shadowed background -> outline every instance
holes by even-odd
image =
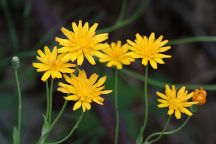
[[[64,37],[59,29],[63,26],[71,30],[71,23],[74,21],[83,20],[83,22],[89,22],[91,27],[95,22],[99,23],[98,29],[103,29],[111,26],[115,24],[121,10],[122,1],[118,0],[100,1],[102,0],[32,0],[1,0],[0,5],[0,103],[0,144],[8,144],[12,142],[12,129],[17,121],[17,95],[13,72],[10,62],[12,56],[19,55],[21,62],[21,66],[19,70],[20,81],[22,90],[23,106],[22,140],[24,144],[34,143],[38,140],[43,120],[42,115],[46,110],[45,84],[40,79],[42,73],[37,73],[32,64],[35,59],[37,49],[42,48],[47,44],[50,48],[57,44],[54,40],[55,36]],[[171,0],[148,0],[137,19],[127,25],[114,29],[110,32],[108,42],[120,40],[124,43],[128,39],[134,40],[136,33],[149,36],[151,32],[155,32],[157,37],[163,34],[165,39],[172,40],[188,37],[207,36],[212,36],[216,35],[216,1],[210,0]],[[181,84],[214,84],[216,79],[216,71],[215,67],[216,57],[216,44],[213,42],[206,42],[186,43],[184,42],[173,46],[168,52],[173,58],[165,60],[166,65],[159,65],[158,70],[150,69],[150,78],[160,81],[165,82]],[[119,85],[120,127],[120,144],[134,144],[136,137],[144,118],[145,104],[143,94],[143,82],[133,77],[129,76],[124,72],[120,72]],[[86,113],[79,127],[73,136],[65,143],[82,144],[108,144],[113,143],[114,139],[115,114],[112,93],[105,98],[104,106],[95,105],[91,110]],[[207,103],[196,112],[187,126],[181,131],[175,134],[163,137],[158,143],[165,144],[216,144],[216,139],[215,134],[216,120],[215,111],[216,113],[215,92],[212,90],[207,92]],[[156,90],[164,90],[156,85],[150,83],[149,88],[150,109],[149,122],[144,136],[156,131],[160,131],[163,127],[167,118],[166,109],[161,110],[157,108],[157,97],[155,93]],[[48,141],[55,141],[65,136],[73,126],[81,111],[72,112],[73,102],[70,102],[66,111],[53,130]],[[94,72],[100,74],[100,76],[107,75],[108,79],[106,85],[107,89],[113,89],[114,81],[113,70],[98,62],[96,66],[90,66],[86,60],[83,67],[89,75]],[[127,19],[137,12],[142,2],[141,0],[126,0],[127,4],[124,19]],[[54,100],[53,107],[55,116],[63,104],[62,94],[56,91],[53,96]],[[144,75],[145,68],[138,59],[136,62],[126,68]],[[184,115],[181,120],[172,119],[168,129],[171,130],[176,128],[183,122],[186,117]]]

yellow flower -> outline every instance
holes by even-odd
[[[103,63],[105,62],[109,62],[107,64],[108,67],[114,66],[113,65],[117,67],[118,69],[122,69],[122,64],[127,65],[128,65],[135,60],[130,56],[130,52],[128,52],[129,48],[128,50],[128,45],[126,44],[125,43],[122,47],[121,45],[121,41],[119,41],[116,43],[112,42],[110,46],[109,47],[109,48],[102,50],[105,54],[102,54],[98,57],[100,58],[99,61]]]
[[[168,41],[169,40],[162,41],[163,37],[162,35],[157,39],[156,40],[155,35],[153,32],[148,39],[146,36],[139,36],[141,35],[137,33],[135,42],[130,41],[132,40],[128,40],[126,41],[130,44],[130,48],[133,52],[132,56],[135,58],[142,58],[142,64],[146,66],[148,64],[148,60],[149,61],[153,69],[157,69],[157,63],[161,64],[165,64],[165,61],[164,63],[163,58],[171,58],[171,56],[169,55],[165,55],[160,53],[163,52],[164,52],[170,49],[172,47],[168,46],[164,46]]]
[[[70,84],[65,84],[61,82],[60,81],[58,85],[60,86],[57,90],[63,93],[72,94],[68,96],[63,97],[66,99],[64,100],[73,101],[77,101],[74,106],[73,109],[74,111],[81,107],[82,106],[83,111],[90,110],[92,101],[93,101],[101,105],[103,105],[104,97],[103,99],[100,95],[104,94],[108,94],[112,92],[112,90],[104,90],[105,86],[103,86],[103,85],[106,80],[106,76],[100,78],[97,82],[98,76],[97,74],[92,74],[89,79],[88,79],[84,70],[79,70],[79,72],[78,76],[76,76],[73,74],[71,74],[71,76],[64,75],[65,80]]]
[[[100,43],[108,39],[108,33],[100,34],[96,35],[96,33],[95,32],[98,25],[96,22],[92,27],[89,28],[89,26],[88,22],[85,23],[83,27],[82,26],[82,22],[80,19],[78,26],[77,26],[75,22],[72,23],[72,27],[73,31],[70,31],[62,27],[61,30],[67,38],[68,39],[64,39],[56,37],[56,41],[63,47],[58,50],[59,53],[66,53],[65,58],[66,59],[70,59],[71,61],[75,61],[77,58],[77,64],[81,66],[84,60],[84,56],[86,57],[90,64],[91,63],[93,66],[95,63],[95,59],[94,61],[93,56],[96,56],[101,54],[99,50],[101,50],[107,47],[107,45]]]
[[[58,47],[54,46],[52,53],[46,45],[44,48],[45,53],[43,53],[40,49],[36,52],[40,55],[35,57],[42,63],[33,63],[33,67],[37,68],[37,72],[41,72],[45,71],[41,79],[42,81],[46,81],[50,76],[54,79],[55,78],[62,78],[62,74],[60,73],[70,73],[74,72],[74,69],[69,68],[71,67],[75,67],[75,65],[70,63],[66,63],[70,60],[67,60],[63,59],[64,55],[65,54],[60,54],[59,56],[57,52],[57,48]]]
[[[156,94],[163,99],[158,99],[158,102],[162,103],[158,105],[159,108],[168,107],[169,107],[168,114],[168,115],[172,115],[175,111],[175,117],[178,119],[182,118],[181,117],[181,113],[184,113],[190,116],[192,116],[192,113],[185,107],[189,107],[193,105],[193,104],[197,104],[197,102],[188,102],[188,100],[192,97],[194,93],[192,92],[188,94],[188,92],[189,91],[185,90],[185,86],[183,86],[178,92],[173,84],[172,89],[167,85],[165,87],[165,94],[163,94],[157,91]]]
[[[192,100],[196,102],[198,102],[199,105],[202,105],[206,103],[206,98],[207,94],[205,90],[203,90],[203,87],[200,87],[200,91],[199,89],[195,89],[194,92],[193,97],[192,95]]]

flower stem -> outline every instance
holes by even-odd
[[[142,0],[142,1],[138,10],[130,17],[124,20],[120,20],[123,18],[120,17],[117,21],[117,23],[109,27],[103,29],[97,30],[97,33],[102,33],[111,32],[119,28],[127,25],[133,22],[134,21],[139,17],[140,17],[143,11],[146,6],[147,2],[147,0]],[[126,5],[126,4],[124,1],[125,5]],[[122,15],[123,17],[123,14]]]
[[[161,133],[158,137],[150,141],[149,140],[153,137],[155,133],[152,134],[147,137],[144,143],[145,144],[146,143],[151,144],[158,141],[163,135],[165,131],[166,130],[172,116],[173,115],[170,115]],[[148,143],[148,141],[149,141],[149,142]]]
[[[148,63],[146,66],[145,75],[145,79],[144,90],[145,104],[145,116],[143,125],[137,138],[136,142],[137,144],[141,144],[143,139],[143,134],[147,125],[148,117],[148,102],[147,89],[148,75]]]
[[[18,127],[17,125],[18,129],[19,136],[21,136],[21,124],[22,110],[22,104],[21,91],[19,81],[17,69],[15,69],[14,72],[15,72],[15,76],[17,88],[18,94]],[[20,141],[20,138],[19,139]]]
[[[69,138],[70,138],[76,129],[78,128],[79,124],[83,117],[84,113],[83,111],[82,114],[80,116],[78,120],[72,129],[67,136],[60,140],[55,142],[45,143],[48,144],[60,144],[64,142]]]
[[[46,82],[46,96],[47,100],[46,113],[46,119],[48,119],[49,111],[49,88],[48,79]]]
[[[152,134],[151,137],[153,137],[159,135],[169,135],[177,132],[181,130],[189,121],[191,117],[189,116],[181,126],[180,126],[176,129],[171,131],[165,132],[157,132]],[[153,140],[149,142],[147,142],[148,144],[153,143],[155,141]],[[153,142],[152,142],[152,141],[153,141]]]
[[[116,23],[117,23],[121,22],[124,16],[126,8],[126,1],[128,0],[122,0],[121,10],[117,21]]]
[[[45,136],[39,139],[39,140],[38,144],[44,144],[46,139],[47,139],[48,136],[50,132],[57,122],[59,118],[60,118],[64,111],[67,105],[67,102],[69,101],[65,101],[60,111],[52,123],[51,125],[50,123],[50,126],[47,131]]]
[[[50,97],[49,104],[49,113],[48,122],[51,123],[52,115],[52,101],[53,87],[54,79],[51,79],[50,91],[49,95],[50,93],[49,99]]]
[[[63,113],[67,105],[68,100],[67,102],[66,99],[59,113],[56,117],[55,119],[50,126],[49,131],[48,129],[48,133],[53,127],[56,123]]]
[[[115,72],[115,106],[116,116],[116,120],[115,135],[115,144],[118,144],[119,128],[119,115],[118,100],[118,70],[116,67]]]

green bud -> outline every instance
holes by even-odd
[[[20,65],[20,61],[18,57],[17,56],[13,56],[12,59],[11,63],[12,61],[12,65],[14,69],[18,69]]]

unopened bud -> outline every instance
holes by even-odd
[[[17,56],[13,56],[12,59],[12,65],[14,69],[18,69],[20,65],[20,61],[18,57]]]

